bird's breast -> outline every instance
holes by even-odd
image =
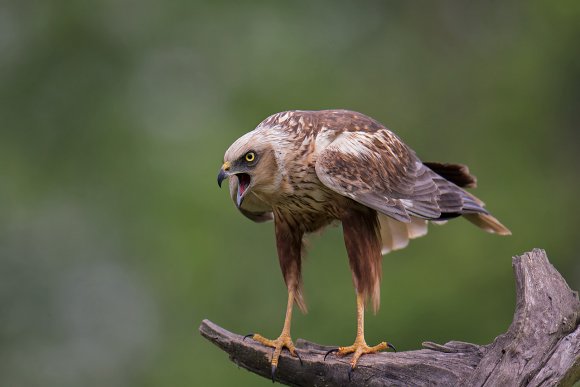
[[[281,170],[284,176],[280,185],[280,190],[272,204],[285,218],[290,219],[306,232],[311,232],[319,229],[340,218],[342,201],[344,198],[322,184],[316,173],[317,148],[312,134],[295,140],[293,144],[300,144],[291,152],[287,152],[281,164]]]
[[[293,193],[289,195],[283,195],[275,206],[283,214],[285,218],[290,218],[298,226],[306,232],[312,232],[321,229],[341,217],[341,197],[337,197],[336,194],[320,184],[310,183],[304,183],[294,187]]]

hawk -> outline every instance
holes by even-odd
[[[340,356],[353,353],[350,372],[354,370],[361,355],[381,351],[394,346],[385,342],[370,347],[364,340],[364,309],[369,299],[376,313],[380,300],[381,256],[391,251],[406,247],[410,239],[426,235],[428,221],[439,223],[461,216],[485,231],[501,235],[511,235],[510,231],[486,210],[483,202],[462,188],[475,187],[476,181],[465,165],[421,161],[401,139],[376,120],[357,112],[345,110],[324,110],[320,111],[286,111],[269,116],[253,130],[236,140],[225,153],[224,162],[217,178],[219,186],[228,177],[231,197],[240,212],[255,223],[273,220],[279,262],[288,292],[288,300],[284,325],[280,336],[272,341],[258,334],[247,335],[274,350],[271,361],[273,381],[282,348],[286,347],[293,356],[299,356],[289,334],[294,301],[304,313],[306,309],[302,293],[301,267],[304,236],[335,222],[341,223],[356,295],[357,313],[357,332],[354,344],[333,350]]]

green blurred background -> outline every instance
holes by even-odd
[[[199,336],[198,325],[206,317],[237,333],[258,332],[274,338],[281,330],[287,296],[276,258],[272,224],[254,224],[237,213],[225,189],[219,190],[215,180],[225,150],[234,140],[274,112],[292,109],[348,108],[371,115],[399,134],[423,159],[467,163],[481,184],[474,192],[488,203],[488,208],[514,232],[506,239],[484,233],[461,219],[441,227],[431,226],[429,236],[412,242],[407,249],[385,256],[381,310],[366,320],[367,342],[390,340],[401,350],[419,349],[421,341],[461,340],[485,344],[509,327],[514,307],[514,286],[510,256],[541,246],[574,289],[580,288],[578,221],[580,118],[580,1],[426,2],[343,1],[295,2],[104,1],[1,1],[0,10],[0,386],[114,386],[271,385],[267,381],[233,365],[222,352]],[[312,238],[303,277],[309,314],[295,313],[292,335],[325,344],[350,345],[355,335],[355,299],[339,227]]]

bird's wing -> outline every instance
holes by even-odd
[[[407,223],[411,221],[411,216],[427,219],[442,219],[459,215],[465,211],[486,212],[478,205],[465,207],[464,196],[468,194],[455,185],[425,166],[412,151],[395,135],[385,128],[372,131],[346,130],[337,136],[318,156],[315,168],[318,177],[323,184],[336,192],[397,220]]]
[[[242,204],[238,209],[245,216],[255,222],[259,223],[273,220],[272,208],[258,198],[253,192],[249,192]],[[232,177],[229,180],[230,195],[235,205],[237,202],[238,178]]]

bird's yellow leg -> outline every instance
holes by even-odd
[[[350,362],[351,366],[351,371],[355,368],[360,357],[365,354],[375,353],[390,348],[395,349],[390,343],[382,342],[377,345],[371,347],[367,345],[364,336],[364,301],[362,295],[357,292],[357,333],[355,341],[353,345],[348,346],[329,351],[327,355],[332,352],[336,352],[340,356],[344,356],[353,352],[353,356]],[[349,379],[350,377],[350,371],[349,373]]]
[[[299,356],[293,343],[290,334],[290,330],[294,297],[294,290],[289,290],[288,295],[288,301],[283,329],[280,335],[277,339],[271,340],[264,337],[259,334],[252,334],[245,336],[247,337],[251,336],[256,341],[270,347],[274,347],[274,350],[271,361],[272,371],[272,379],[273,381],[278,364],[280,355],[283,348],[286,347],[292,355],[299,358],[302,364],[302,361]]]

